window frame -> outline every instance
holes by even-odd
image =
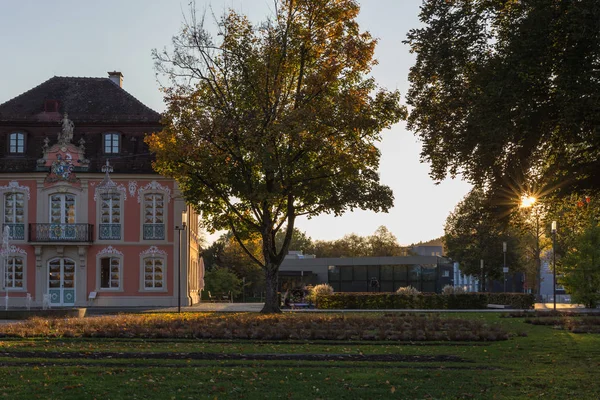
[[[95,290],[98,292],[124,292],[124,288],[125,284],[124,279],[124,256],[122,252],[112,246],[108,246],[102,250],[97,253],[96,258],[96,273]],[[102,287],[102,259],[117,259],[119,262],[119,287]]]
[[[121,257],[109,255],[99,257],[99,267],[100,271],[99,288],[100,291],[117,291],[122,289],[122,261]],[[103,261],[108,259],[108,265],[109,271],[107,272],[111,275],[108,278],[108,286],[103,286]],[[112,275],[113,273],[112,268],[114,260],[118,261],[118,272],[117,270],[118,279],[117,277],[118,285],[116,286],[112,286],[113,279]]]
[[[11,241],[23,242],[27,240],[27,236],[25,228],[27,225],[27,216],[28,200],[27,193],[20,190],[14,191],[3,191],[2,196],[2,205],[1,203],[2,210],[1,214],[2,216],[2,223],[0,226],[3,232],[5,224],[16,225],[22,225],[23,234],[23,238],[14,238],[14,228],[13,231],[13,235],[11,235]],[[22,223],[15,222],[17,217],[16,210],[17,206],[16,205],[17,198],[13,199],[14,204],[13,207],[13,213],[12,217],[13,222],[6,222],[7,217],[7,196],[11,195],[15,196],[18,195],[22,195],[23,206],[23,213],[22,215],[23,219]]]
[[[99,241],[115,241],[120,242],[124,240],[124,196],[122,192],[118,191],[114,192],[102,191],[98,194],[97,209],[97,236]],[[103,238],[101,234],[101,225],[116,225],[120,225],[119,230],[119,238],[110,237],[108,238]],[[102,214],[103,196],[119,196],[118,201],[111,198],[109,210],[109,217],[111,222],[106,224],[102,222],[103,215]],[[114,205],[118,203],[120,212],[119,219],[119,223],[114,223],[112,222],[114,210]]]
[[[147,241],[163,241],[167,240],[167,234],[166,230],[167,226],[168,204],[168,194],[162,191],[148,191],[143,193],[142,192],[141,215],[142,213],[141,220],[142,227],[141,232],[142,240]],[[162,238],[153,237],[146,238],[145,231],[145,225],[163,225],[163,234]],[[145,214],[147,201],[145,197],[149,195],[153,196],[152,201],[152,210],[153,212],[152,217],[153,223],[146,223],[146,215]],[[156,203],[157,201],[155,196],[162,196],[162,223],[156,223],[157,216],[156,212],[157,208]]]
[[[121,153],[122,143],[122,137],[121,133],[117,132],[105,132],[102,136],[102,147],[104,155],[117,155]],[[115,138],[116,140],[116,152],[115,149]],[[107,142],[109,142],[109,146],[107,148]]]
[[[6,263],[3,274],[0,278],[2,285],[5,291],[10,292],[23,292],[27,291],[27,253],[23,250],[12,245],[8,252],[5,253],[4,257],[6,257]],[[22,277],[21,279],[22,283],[22,287],[7,286],[8,280],[9,266],[8,262],[10,258],[14,259],[19,258],[22,260]],[[17,274],[14,271],[13,274]],[[15,279],[13,276],[13,282]]]
[[[7,153],[12,156],[20,156],[25,155],[26,151],[26,140],[27,136],[25,132],[21,131],[15,131],[8,134],[8,145],[7,147],[8,151]],[[15,151],[12,151],[12,145],[13,137],[15,137],[16,141],[15,147]],[[23,139],[22,140],[21,146],[23,151],[18,151],[19,147],[19,138]]]
[[[160,253],[153,254],[142,254],[140,257],[140,291],[147,292],[167,292],[167,275],[168,271],[167,264],[167,260],[166,256]],[[155,270],[156,266],[155,264],[156,260],[160,260],[162,263],[162,287],[155,287],[157,286],[149,287],[146,286],[146,273],[145,268],[146,260],[153,260],[152,268],[153,268],[152,275],[156,274]],[[157,282],[156,281],[153,276],[153,282]]]

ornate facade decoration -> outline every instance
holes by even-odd
[[[171,199],[171,189],[168,187],[162,185],[156,181],[153,181],[138,189],[138,203],[142,203],[142,198],[143,192],[148,191],[156,190],[159,191],[163,191],[166,195],[167,204]]]
[[[94,193],[94,201],[97,201],[99,193],[121,192],[125,200],[127,199],[127,190],[123,184],[118,185],[110,178],[109,173],[114,171],[108,160],[107,159],[106,164],[102,168],[102,172],[105,172],[105,176],[103,180],[96,187]]]
[[[19,247],[15,246],[16,245],[12,245],[5,249],[0,250],[0,254],[4,255],[13,254],[21,254],[25,255],[28,253],[27,252]]]
[[[5,186],[0,186],[0,191],[22,191],[27,193],[27,198],[29,201],[30,197],[30,191],[29,187],[19,185],[18,181],[11,181]]]
[[[101,250],[97,253],[97,256],[101,256],[105,255],[112,256],[118,255],[119,256],[123,256],[123,253],[120,251],[116,249],[111,246],[109,246]]]
[[[138,183],[136,182],[138,181],[130,181],[128,182],[128,186],[129,192],[131,197],[134,197],[137,190]]]
[[[149,249],[145,250],[140,253],[140,256],[153,256],[151,257],[160,256],[165,256],[168,254],[164,251],[159,249],[155,246],[151,246]]]

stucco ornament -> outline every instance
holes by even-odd
[[[155,246],[152,246],[146,250],[142,251],[140,254],[140,256],[157,256],[161,255],[165,256],[168,254],[164,251],[159,249]]]
[[[73,137],[74,125],[72,121],[68,119],[68,115],[65,111],[62,121],[61,119],[62,129],[58,136],[58,144],[65,145],[70,144]]]
[[[109,246],[99,251],[97,255],[99,256],[104,255],[118,255],[122,256],[123,254],[122,252],[116,249],[111,246]]]
[[[128,186],[129,192],[131,197],[134,197],[137,190],[138,183],[136,182],[138,181],[130,181],[128,182]]]
[[[12,246],[8,246],[5,250],[3,247],[1,251],[0,249],[0,254],[4,255],[15,254],[21,254],[26,255],[27,253],[26,251],[21,248],[14,245],[10,245]]]
[[[94,201],[97,201],[99,193],[115,193],[119,192],[122,193],[124,199],[127,199],[126,190],[124,184],[117,185],[109,176],[110,172],[113,172],[113,167],[110,165],[108,159],[105,164],[102,168],[102,172],[105,172],[105,176],[101,183],[96,186],[94,193]]]
[[[30,191],[29,187],[19,185],[18,181],[11,181],[5,186],[0,186],[0,191],[11,191],[15,192],[20,191],[27,193],[27,198],[29,201],[30,197]]]
[[[161,191],[165,193],[166,195],[166,199],[167,203],[169,203],[171,198],[171,190],[169,187],[161,185],[161,184],[156,181],[153,181],[144,186],[139,188],[138,193],[138,203],[142,203],[142,197],[144,192],[149,191]]]

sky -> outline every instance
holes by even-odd
[[[107,77],[107,71],[120,70],[124,76],[123,88],[148,106],[161,113],[165,109],[151,54],[152,49],[168,47],[172,38],[180,29],[184,13],[189,9],[189,0],[54,0],[50,1],[28,0],[0,0],[0,104],[40,84],[53,76]],[[406,130],[406,124],[402,122],[382,133],[380,173],[382,183],[391,187],[395,197],[394,206],[387,214],[364,211],[349,212],[340,217],[325,215],[297,221],[296,226],[315,240],[334,240],[348,234],[370,235],[383,224],[394,234],[402,246],[442,236],[445,218],[472,187],[460,179],[448,179],[437,185],[429,177],[429,165],[420,162],[421,144],[413,133]],[[375,55],[379,63],[371,72],[380,86],[401,92],[403,104],[409,86],[408,72],[415,59],[403,42],[409,29],[419,26],[418,14],[421,0],[359,0],[361,10],[358,20],[362,30],[366,30],[379,40]],[[272,0],[195,0],[198,11],[211,10],[218,15],[228,8],[243,12],[255,23],[262,20],[273,11]]]

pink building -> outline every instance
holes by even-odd
[[[9,306],[25,306],[29,294],[32,306],[41,306],[46,302],[53,306],[167,306],[188,305],[198,302],[203,283],[203,273],[198,244],[198,218],[183,199],[174,180],[160,176],[151,169],[152,156],[144,142],[145,135],[161,129],[159,114],[142,104],[122,88],[123,74],[114,71],[106,78],[54,77],[34,88],[0,105],[0,210],[3,231],[11,235],[1,254],[0,296],[9,295]]]

